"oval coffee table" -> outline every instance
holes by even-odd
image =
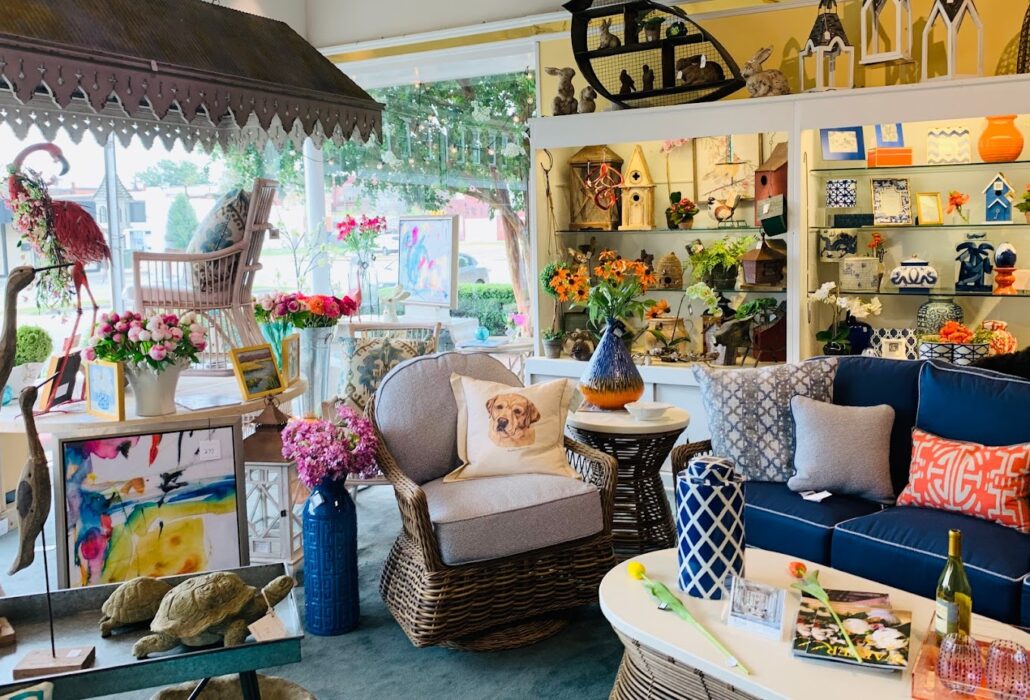
[[[652,698],[689,698],[693,700],[716,700],[760,698],[764,700],[898,700],[912,698],[911,671],[934,613],[934,601],[823,566],[807,563],[809,570],[818,569],[825,588],[887,592],[895,609],[912,611],[912,636],[909,669],[899,674],[843,664],[793,658],[788,633],[792,634],[799,601],[796,594],[787,595],[784,630],[779,640],[772,640],[722,623],[725,602],[694,599],[676,589],[677,560],[674,548],[635,557],[647,568],[648,577],[666,584],[684,603],[689,611],[751,671],[749,677],[728,666],[720,653],[692,627],[673,613],[659,610],[641,583],[627,575],[627,562],[620,563],[607,574],[600,585],[600,606],[626,648],[611,698],[617,700]],[[797,558],[748,547],[746,554],[745,575],[751,580],[787,588],[792,581],[786,565]],[[1030,648],[1030,635],[1003,623],[974,614],[972,628],[976,637],[1011,639]]]

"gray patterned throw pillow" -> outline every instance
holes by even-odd
[[[831,401],[837,358],[826,358],[795,364],[779,365],[753,369],[715,369],[704,366],[695,367],[695,371],[708,417],[714,454],[733,459],[747,480],[758,481],[785,482],[792,476],[795,444],[791,399],[799,394],[820,401]]]

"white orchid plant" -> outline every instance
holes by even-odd
[[[816,339],[821,342],[849,345],[849,329],[846,320],[849,315],[854,318],[860,320],[879,315],[882,311],[882,305],[878,297],[873,297],[869,302],[857,297],[842,296],[835,282],[826,282],[810,296],[810,303],[821,303],[832,307],[834,315],[832,324],[828,330],[819,331],[816,335]]]

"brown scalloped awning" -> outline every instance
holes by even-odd
[[[358,134],[363,141],[381,132],[381,106],[287,24],[196,0],[4,0],[0,39],[0,89],[0,118],[17,127],[30,120],[44,131],[62,126],[75,138],[87,129],[99,137],[137,135],[143,138],[181,139],[189,146],[265,141],[302,141],[304,136],[341,141]],[[74,115],[70,124],[64,124],[64,113]]]

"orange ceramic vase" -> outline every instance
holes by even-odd
[[[987,126],[980,138],[978,146],[979,153],[983,161],[991,163],[1010,162],[1017,160],[1021,155],[1024,145],[1024,137],[1015,124],[1016,115],[987,116]]]

